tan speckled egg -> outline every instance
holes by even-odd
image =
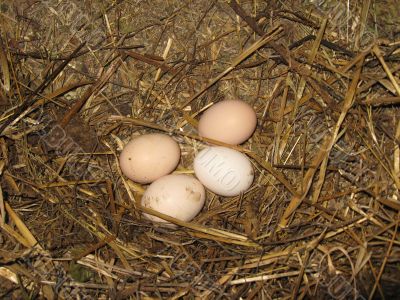
[[[174,171],[178,164],[180,159],[180,146],[170,136],[163,134],[156,133],[152,134],[147,134],[136,137],[126,145],[121,153],[119,158],[121,170],[127,177],[133,181],[144,184],[153,182],[157,179]]]
[[[164,214],[186,222],[191,221],[201,210],[205,202],[205,190],[202,184],[195,178],[189,175],[177,174],[172,174],[163,177],[153,182],[147,189],[142,197],[141,202],[144,207],[150,208]],[[144,214],[144,216],[153,221],[165,223],[172,226],[172,224],[155,216]]]
[[[225,100],[215,104],[205,111],[201,117],[198,126],[198,131],[200,136],[220,141],[228,144],[235,145],[241,144],[250,138],[256,128],[257,122],[256,114],[253,108],[245,102],[240,100]]]

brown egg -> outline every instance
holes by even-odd
[[[135,138],[126,145],[121,153],[119,158],[121,170],[129,179],[139,183],[149,183],[154,181],[157,179],[174,171],[178,164],[180,159],[180,149],[178,144],[170,136],[163,134],[155,133],[153,134],[146,134]]]
[[[220,141],[228,144],[237,145],[243,143],[252,136],[257,124],[257,119],[255,111],[250,105],[243,101],[239,100],[226,100],[219,102],[208,109],[204,112],[199,121],[198,130],[200,136]]]

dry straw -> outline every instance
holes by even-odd
[[[0,254],[0,298],[193,299],[392,299],[398,296],[399,277],[400,141],[399,19],[397,1],[222,1],[212,0],[190,1],[44,1],[3,1],[0,8]],[[150,132],[165,132],[179,142],[183,154],[177,173],[193,174],[193,156],[209,143],[229,147],[248,155],[256,172],[253,187],[237,197],[223,198],[208,191],[205,209],[191,222],[184,222],[139,205],[145,186],[130,181],[123,176],[118,165],[118,153],[131,136]],[[241,146],[232,146],[198,136],[196,128],[200,113],[227,96],[239,97],[253,106],[258,115],[258,126],[252,138]],[[173,228],[150,222],[143,217],[144,212],[178,225]]]

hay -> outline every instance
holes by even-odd
[[[395,1],[184,1],[152,1],[130,0],[104,1],[31,1],[1,2],[0,87],[0,298],[171,299],[348,299],[398,298],[399,277],[400,153],[399,8]],[[223,145],[219,142],[199,137],[196,130],[198,117],[206,108],[227,96],[237,96],[252,105],[258,114],[258,128],[251,139],[241,146],[228,146],[244,153],[252,160],[257,177],[249,191],[237,197],[225,198],[208,192],[206,206],[193,222],[183,222],[140,206],[140,198],[146,187],[127,180],[118,167],[119,152],[132,135],[161,131],[171,135],[181,144],[182,158],[176,173],[192,173],[193,156],[207,143]],[[143,218],[142,212],[153,214],[178,225],[176,229],[162,227]]]

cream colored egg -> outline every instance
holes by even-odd
[[[170,173],[175,170],[180,160],[180,148],[176,141],[169,136],[164,134],[155,133],[153,134],[147,134],[136,137],[126,145],[121,153],[119,158],[121,170],[129,179],[139,183],[150,183],[161,177]]]
[[[205,187],[216,194],[223,196],[236,196],[250,188],[254,178],[254,171],[251,163],[247,156],[235,150],[224,147],[209,147],[199,152],[194,161],[194,170],[196,176]]]
[[[212,106],[204,112],[199,121],[198,130],[200,136],[220,141],[228,144],[237,145],[242,143],[249,139],[255,130],[257,123],[257,119],[255,111],[250,105],[243,101],[239,100],[225,100],[220,102],[219,102]]]
[[[186,222],[190,221],[200,212],[204,205],[205,201],[205,190],[202,184],[195,178],[189,175],[177,174],[172,174],[160,178],[149,185],[142,198],[141,202],[144,207],[150,208],[164,214]],[[148,214],[144,214],[149,220],[171,224],[157,217]]]

